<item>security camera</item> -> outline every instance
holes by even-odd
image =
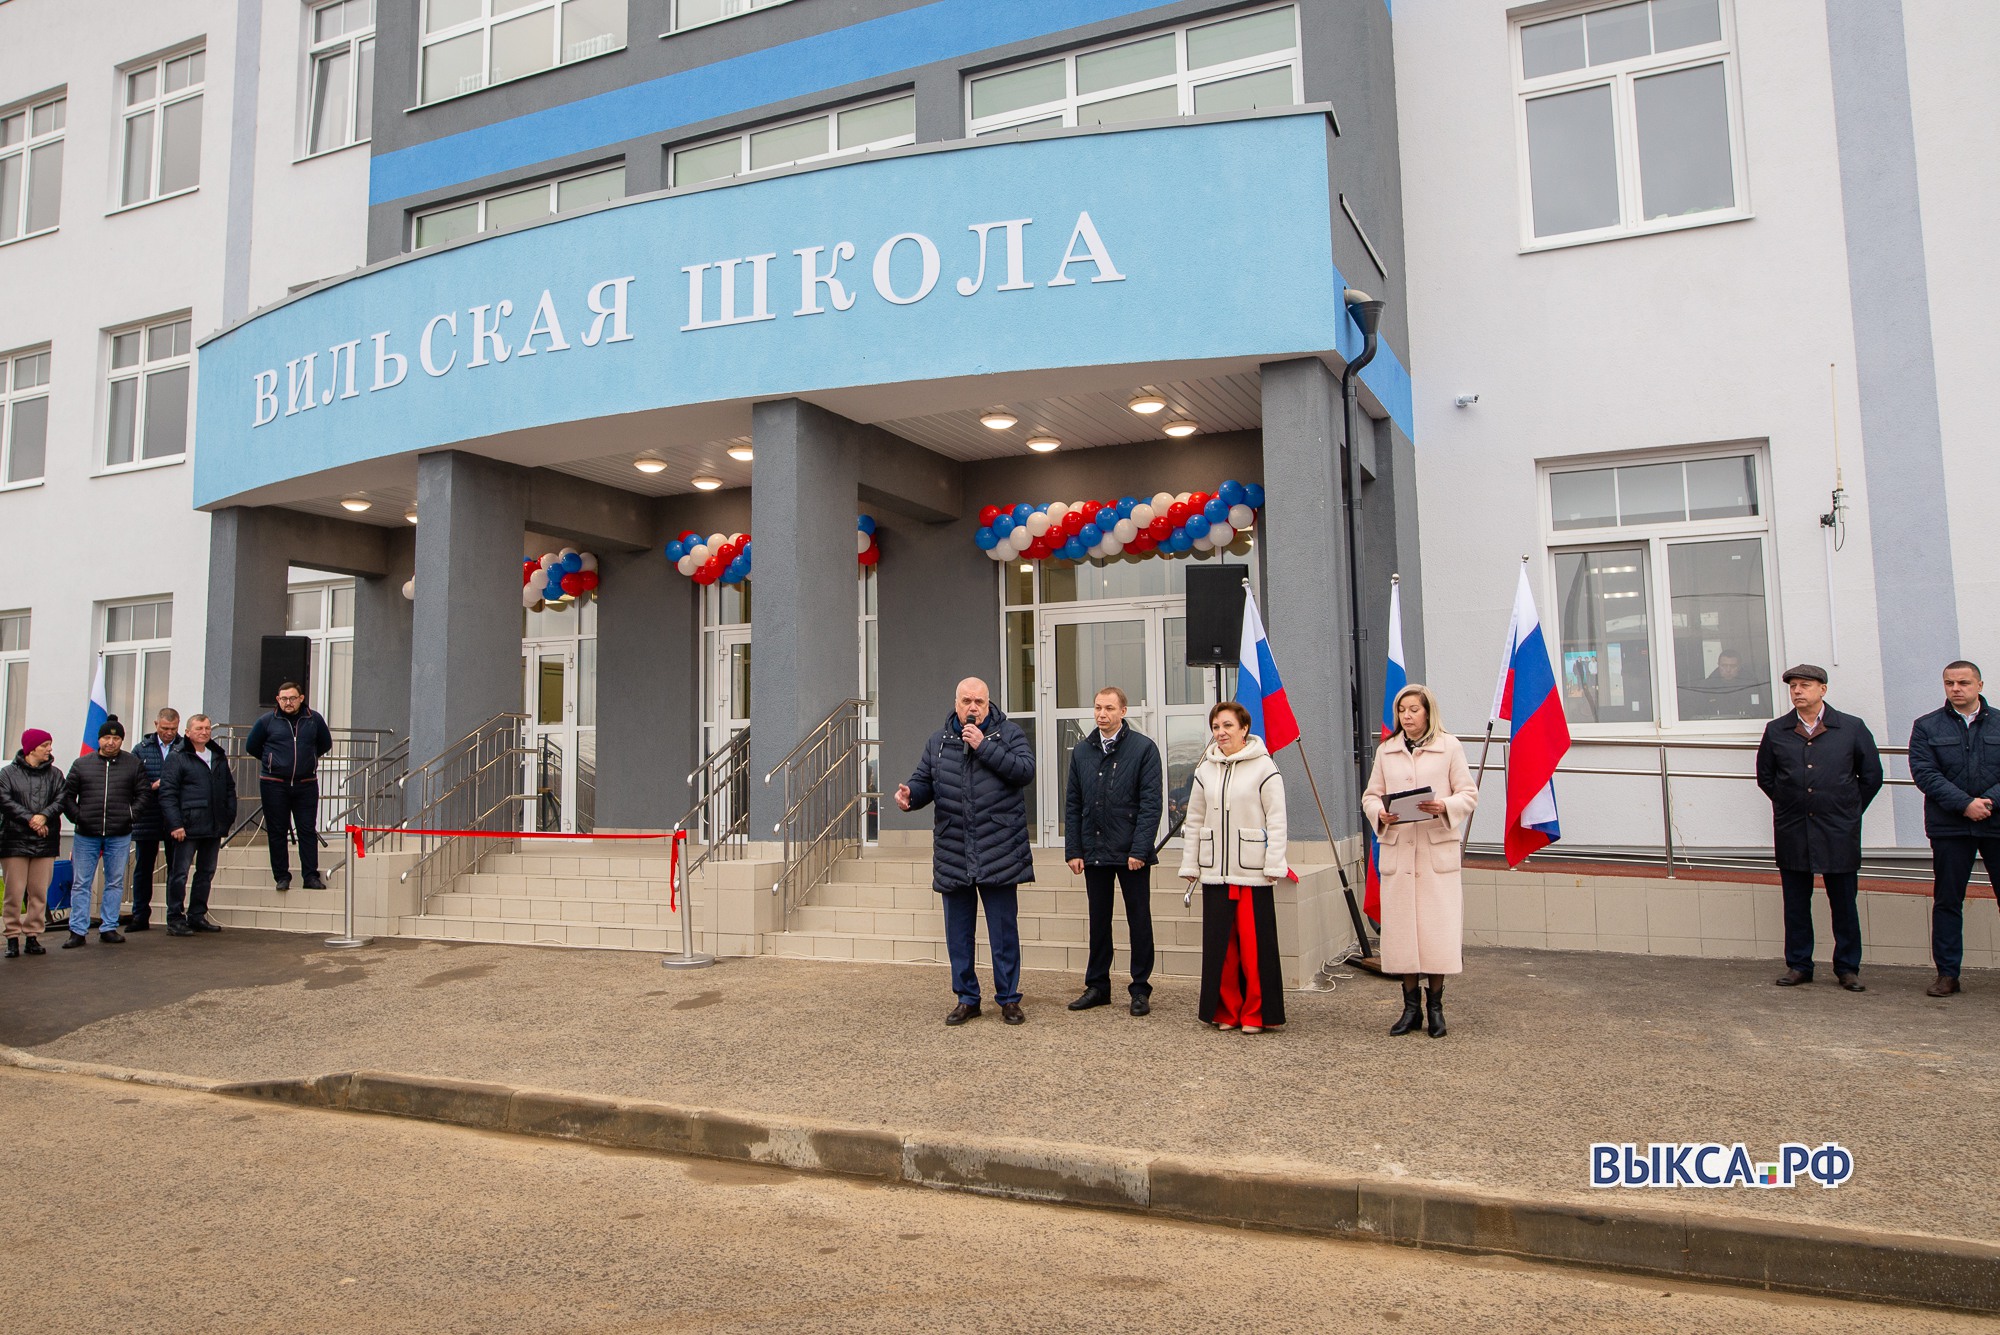
[[[1454,401],[1456,407],[1465,408],[1477,404],[1480,396],[1476,394],[1462,394],[1457,396]]]

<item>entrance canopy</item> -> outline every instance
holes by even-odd
[[[1321,109],[914,148],[835,166],[636,200],[391,261],[261,313],[202,344],[195,504],[291,503],[413,476],[412,456],[448,446],[524,464],[560,467],[617,453],[694,448],[748,434],[753,402],[803,396],[859,421],[890,422],[979,410],[997,400],[1085,395],[1148,380],[1219,381],[1276,357],[1353,355],[1361,336],[1344,314],[1332,250],[1327,120]],[[1362,376],[1375,405],[1411,432],[1408,376],[1387,347]]]

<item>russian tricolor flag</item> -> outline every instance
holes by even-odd
[[[82,744],[79,755],[91,755],[95,750],[100,729],[109,716],[106,687],[104,656],[100,653],[97,660],[96,673],[87,708]]]
[[[1570,744],[1570,736],[1524,562],[1521,572],[1509,631],[1506,658],[1496,692],[1491,718],[1510,722],[1506,788],[1505,856],[1509,866],[1515,866],[1534,852],[1561,837],[1552,776]]]
[[[1253,593],[1246,586],[1243,624],[1235,699],[1247,709],[1251,717],[1250,733],[1262,739],[1268,752],[1274,755],[1299,739],[1300,732],[1278,673]]]
[[[1408,683],[1400,610],[1400,577],[1392,577],[1388,638],[1388,653],[1385,673],[1379,741],[1386,741],[1397,733],[1398,727],[1394,714],[1394,700]],[[1369,849],[1364,898],[1364,912],[1371,921],[1380,925],[1379,841],[1371,825],[1369,832]]]

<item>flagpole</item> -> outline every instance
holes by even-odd
[[[1486,727],[1475,780],[1475,792],[1480,791],[1488,761],[1488,756],[1493,738],[1494,722],[1490,717]],[[1461,838],[1461,859],[1466,855],[1472,830],[1473,820],[1467,819],[1465,831]]]

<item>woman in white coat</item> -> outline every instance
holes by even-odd
[[[1389,1033],[1406,1035],[1428,1016],[1427,1032],[1434,1038],[1447,1034],[1442,1007],[1443,976],[1462,972],[1463,906],[1461,875],[1461,836],[1477,805],[1478,791],[1457,738],[1443,730],[1434,695],[1425,685],[1411,684],[1396,694],[1392,709],[1400,730],[1379,746],[1361,806],[1381,842],[1378,862],[1381,886],[1381,971],[1402,976],[1404,1011]],[[1401,821],[1387,809],[1387,796],[1428,787],[1434,796],[1418,805],[1427,818]],[[1420,1009],[1420,982],[1428,977],[1427,1007]]]
[[[1203,887],[1203,951],[1199,1019],[1221,1029],[1256,1034],[1285,1024],[1282,975],[1272,885],[1288,875],[1284,782],[1261,740],[1250,734],[1250,715],[1243,705],[1230,700],[1213,706],[1209,715],[1212,741],[1193,775],[1184,827],[1180,876]]]

